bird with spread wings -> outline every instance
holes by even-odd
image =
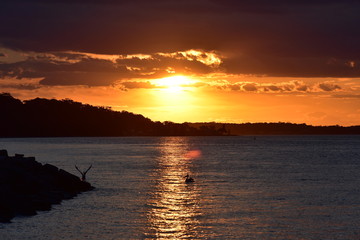
[[[81,171],[75,164],[75,168],[80,172],[81,176],[81,181],[86,181],[86,173],[91,169],[92,165],[90,165],[88,169],[85,171]]]

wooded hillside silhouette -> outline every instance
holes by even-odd
[[[2,93],[0,96],[0,110],[1,114],[0,121],[0,137],[50,137],[97,136],[174,136],[207,135],[222,135],[222,133],[211,126],[200,128],[191,127],[185,123],[181,124],[170,122],[154,122],[144,116],[124,111],[119,112],[111,110],[109,107],[98,107],[80,103],[69,99],[59,100],[38,98],[21,102],[13,97],[8,93]]]
[[[191,123],[155,122],[141,115],[123,111],[114,111],[107,107],[99,107],[81,103],[68,99],[61,100],[37,98],[31,100],[21,101],[13,97],[8,93],[0,93],[0,137],[64,137],[87,136],[208,136],[231,135],[278,135],[301,134],[360,134],[360,126],[345,127],[339,126],[312,126],[304,124],[281,123],[254,123],[234,124],[212,123]]]

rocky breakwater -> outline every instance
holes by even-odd
[[[41,211],[50,210],[53,204],[59,204],[62,200],[72,198],[82,192],[94,189],[88,182],[82,181],[76,176],[54,166],[50,164],[42,164],[36,161],[34,157],[25,157],[17,153],[15,156],[8,156],[7,150],[0,150],[0,222],[10,222],[13,217],[18,216],[27,216],[36,215],[37,211]]]

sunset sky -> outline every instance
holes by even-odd
[[[99,106],[109,106],[116,110],[123,110],[141,114],[155,121],[192,122],[207,122],[211,121],[236,123],[251,122],[280,122],[305,123],[315,125],[360,125],[360,1],[352,0],[293,0],[113,0],[0,0],[0,92],[10,92],[14,97],[24,100],[40,97],[44,98],[69,99]]]

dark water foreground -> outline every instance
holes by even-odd
[[[52,204],[58,204],[64,199],[69,199],[81,192],[92,190],[94,188],[87,182],[81,181],[78,177],[54,166],[50,164],[42,164],[36,161],[34,157],[28,157],[18,154],[12,157],[8,156],[7,150],[0,150],[0,222],[10,222],[11,219],[18,215],[27,216],[36,215],[37,211],[50,210]]]
[[[36,156],[36,160],[42,163],[49,163],[78,176],[74,163],[82,169],[86,166],[93,166],[87,178],[97,189],[77,195],[76,199],[63,201],[61,205],[53,205],[52,211],[41,211],[34,217],[15,217],[10,224],[0,224],[0,240],[67,240],[90,239],[235,239],[317,240],[321,239],[356,240],[360,239],[359,221],[360,217],[360,136],[256,136],[230,137],[139,137],[117,138],[0,138],[0,149],[7,149],[10,155],[14,155],[19,149],[28,156]],[[196,181],[187,185],[184,177],[188,174]]]

